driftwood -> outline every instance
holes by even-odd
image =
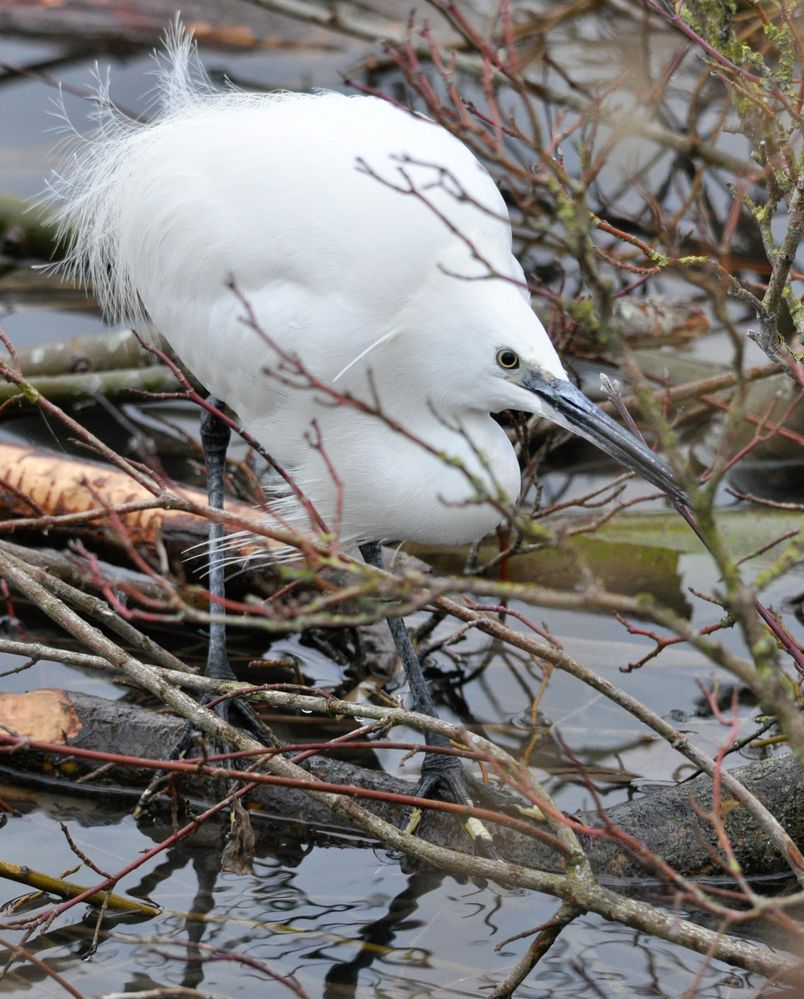
[[[154,601],[164,597],[164,591],[158,581],[140,572],[99,560],[92,566],[83,558],[67,549],[61,550],[45,547],[36,549],[0,540],[0,550],[20,559],[26,564],[46,571],[51,575],[86,592],[98,592],[100,579],[114,591],[126,588]],[[204,597],[199,597],[199,603],[206,603]]]
[[[0,725],[30,739],[75,748],[160,760],[183,729],[184,722],[131,705],[73,692],[44,690],[21,695],[0,695]],[[689,878],[721,875],[715,833],[702,815],[712,807],[712,785],[706,776],[610,808],[608,821]],[[116,767],[80,784],[76,779],[96,769],[99,762],[66,755],[54,763],[52,755],[24,748],[6,756],[0,771],[6,782],[92,797],[99,803],[134,803],[153,772],[143,767]],[[322,804],[293,787],[262,785],[250,796],[257,835],[275,835],[278,822],[287,830],[288,823],[309,839],[357,832]],[[804,844],[804,818],[800,805],[804,791],[804,777],[793,756],[780,756],[731,771],[772,811],[799,846]],[[719,811],[742,872],[751,877],[785,872],[787,866],[741,805],[724,792]],[[341,760],[320,757],[306,764],[318,780],[394,794],[412,794],[412,783]],[[617,841],[603,836],[580,836],[596,874],[610,879],[645,877],[645,868]],[[494,828],[496,848],[509,861],[543,869],[556,869],[558,857],[549,846],[505,826]],[[177,778],[178,789],[189,799],[200,803],[218,800],[225,793],[222,782],[194,774]],[[435,844],[454,847],[463,835],[456,818],[434,814],[426,819],[422,833]],[[367,798],[362,803],[376,815],[398,822],[401,806]],[[601,827],[601,819],[595,811],[572,816],[585,825]],[[506,799],[494,791],[484,807],[498,807]]]
[[[24,529],[27,521],[43,517],[55,518],[97,510],[97,516],[92,520],[48,525],[49,532],[62,530],[72,537],[78,534],[106,544],[119,545],[121,541],[118,530],[107,511],[136,504],[153,504],[154,496],[126,474],[108,464],[61,455],[46,449],[0,442],[0,512],[4,518],[21,518],[19,528]],[[121,513],[120,518],[127,534],[126,541],[134,546],[180,554],[206,537],[209,522],[202,517],[178,510],[149,505],[148,508]],[[257,522],[261,512],[252,505],[227,499],[226,509],[240,518]],[[207,507],[207,498],[203,491],[183,486],[171,486],[172,492],[198,506]],[[8,524],[3,533],[8,537],[18,526]]]

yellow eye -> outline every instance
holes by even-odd
[[[497,362],[500,367],[507,370],[513,370],[518,368],[520,364],[519,356],[512,350],[507,348],[503,348],[497,351],[496,358]]]

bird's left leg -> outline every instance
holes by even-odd
[[[225,582],[224,559],[220,546],[224,536],[223,524],[210,520],[208,526],[208,588],[210,595],[210,619],[206,674],[211,679],[231,680],[235,678],[229,662],[226,641],[225,609],[223,603],[225,596]],[[216,510],[224,510],[225,470],[225,459],[231,435],[230,428],[212,412],[204,410],[201,423],[200,433],[207,473],[207,490],[209,507]],[[214,397],[209,397],[208,401],[215,409],[220,409],[224,403]],[[229,710],[224,707],[220,712],[224,718]],[[222,706],[228,705],[229,701],[223,701]]]
[[[225,558],[220,546],[225,533],[223,524],[210,520],[208,534],[208,588],[210,595],[210,621],[206,676],[211,679],[228,680],[237,679],[230,665],[227,648],[225,612]],[[202,418],[200,432],[207,473],[208,501],[210,508],[223,511],[224,505],[226,455],[231,435],[230,428],[213,411],[205,410]],[[227,699],[216,705],[216,710],[224,720],[229,720],[230,710],[236,710],[239,722],[264,743],[270,744],[267,730],[259,721],[246,703],[238,699]],[[211,395],[208,401],[213,408],[221,410],[225,404]]]
[[[224,526],[210,519],[208,531],[208,588],[210,595],[210,619],[208,650],[205,674],[209,679],[224,680],[236,680],[227,652],[225,610],[225,574],[224,557],[220,547],[224,534]],[[208,505],[216,510],[224,510],[225,470],[226,453],[231,434],[229,427],[209,410],[205,410],[201,423],[200,433],[207,472]],[[220,717],[229,722],[231,713],[236,711],[238,722],[266,745],[272,744],[270,733],[244,701],[228,698],[217,703],[215,709]],[[157,771],[141,796],[134,811],[135,818],[143,814],[150,806],[164,778],[164,771]],[[193,725],[188,722],[180,738],[168,755],[168,759],[177,759],[185,754],[193,740]],[[214,409],[222,409],[225,404],[210,395],[208,401]]]
[[[422,763],[420,781],[415,794],[421,797],[430,797],[443,792],[456,803],[465,805],[474,803],[469,791],[466,772],[460,758],[451,755],[427,752]],[[403,617],[388,617],[387,622],[410,687],[414,710],[434,718],[439,718],[421,666]],[[479,852],[487,855],[495,853],[492,838],[483,824],[476,819],[469,819],[465,826]],[[382,547],[376,543],[368,543],[360,546],[360,551],[366,563],[383,569]],[[452,748],[449,739],[442,734],[430,731],[423,733],[427,747]],[[412,817],[407,827],[412,831],[419,822]]]

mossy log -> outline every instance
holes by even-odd
[[[91,399],[102,398],[114,401],[142,401],[142,393],[172,393],[181,391],[182,387],[173,372],[165,365],[80,372],[65,375],[35,376],[30,379],[33,389],[50,401],[63,406]],[[15,399],[21,407],[31,405],[30,400],[22,395],[18,387],[10,383],[0,383],[0,402]]]
[[[47,376],[63,376],[91,372],[159,366],[160,362],[156,355],[145,349],[130,328],[102,334],[84,334],[17,350],[16,361],[20,370],[26,378],[32,379]]]
[[[0,247],[4,254],[17,258],[36,258],[50,260],[57,246],[55,226],[47,221],[45,213],[31,202],[6,194],[0,194]]]

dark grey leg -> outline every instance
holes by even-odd
[[[209,547],[208,556],[209,563],[208,588],[211,596],[210,613],[217,618],[210,623],[206,675],[211,679],[231,680],[235,678],[228,659],[226,640],[225,610],[222,602],[225,597],[225,576],[220,543],[224,535],[223,525],[210,520],[208,530]],[[224,510],[225,457],[231,435],[229,427],[206,409],[202,417],[200,434],[207,472],[207,486],[209,507],[218,510]],[[229,701],[223,701],[220,706],[221,717],[227,717]],[[222,408],[223,402],[211,396],[208,401],[217,409]]]
[[[473,804],[463,765],[459,758],[439,753],[426,753],[421,768],[421,778],[416,794],[422,797],[431,797],[444,792],[450,799],[459,804]],[[434,718],[438,716],[408,630],[403,619],[398,617],[388,617],[387,622],[406,675],[411,691],[414,710]],[[474,820],[466,826],[479,850],[487,855],[494,852],[490,835],[481,824]],[[382,547],[376,543],[368,543],[360,546],[360,551],[366,563],[383,569]],[[450,747],[450,740],[440,733],[426,732],[424,738],[427,746],[440,747]]]
[[[225,596],[225,569],[220,544],[225,532],[223,525],[210,520],[208,534],[209,543],[208,564],[208,588],[211,596],[210,613],[215,619],[210,624],[206,674],[210,679],[236,680],[228,658],[226,635],[225,610],[223,603]],[[224,510],[226,452],[231,436],[230,428],[215,415],[205,409],[201,423],[200,434],[207,472],[208,503],[212,509]],[[266,745],[272,743],[269,732],[260,722],[249,707],[242,700],[225,700],[216,705],[216,712],[226,721],[230,720],[230,712],[236,711],[238,723],[249,730]],[[222,410],[226,403],[210,395],[207,400],[215,409]]]
[[[229,662],[226,644],[225,610],[222,602],[225,597],[225,573],[219,546],[224,534],[223,525],[209,521],[209,560],[208,587],[211,597],[216,598],[210,601],[210,614],[217,619],[210,623],[206,675],[212,679],[227,680],[236,679]],[[225,460],[231,432],[228,426],[206,409],[202,418],[200,434],[207,471],[208,504],[212,509],[224,510]],[[231,713],[236,712],[237,721],[265,744],[271,744],[270,734],[244,702],[227,699],[216,704],[215,710],[222,719],[229,722]],[[143,814],[149,807],[163,781],[164,772],[157,771],[140,798],[134,810],[135,819]],[[168,759],[178,759],[188,750],[193,740],[193,726],[188,722],[181,737],[169,754]],[[208,400],[215,409],[222,409],[225,404],[211,395]]]

